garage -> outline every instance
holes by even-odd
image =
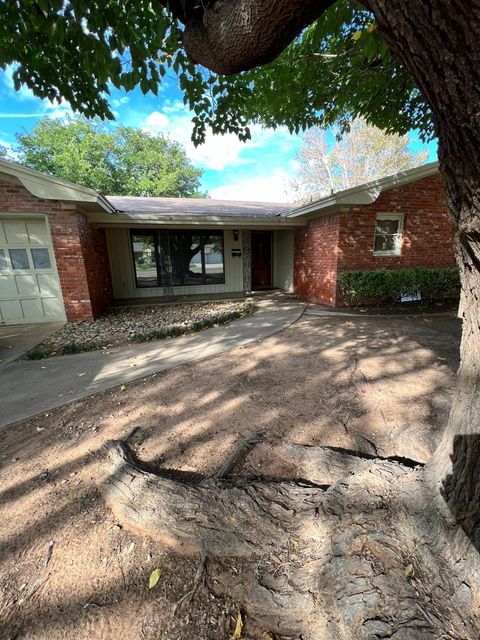
[[[0,323],[5,325],[65,321],[65,312],[49,228],[44,216],[22,216],[22,217],[0,218]]]

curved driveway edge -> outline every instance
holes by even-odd
[[[0,428],[10,424],[110,388],[172,368],[219,354],[234,348],[262,339],[291,325],[302,315],[306,305],[297,301],[286,302],[270,299],[258,301],[258,309],[248,316],[225,325],[208,329],[198,334],[143,344],[128,345],[107,350],[55,357],[36,361],[11,362],[0,369]]]

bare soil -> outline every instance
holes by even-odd
[[[176,555],[157,542],[127,532],[117,523],[99,495],[98,485],[110,471],[104,449],[106,441],[123,437],[132,427],[139,427],[132,440],[137,456],[153,470],[163,467],[207,476],[220,468],[240,438],[253,431],[265,431],[265,442],[257,446],[236,471],[239,475],[283,478],[292,471],[270,454],[276,443],[320,444],[359,450],[385,457],[400,456],[426,462],[447,420],[457,370],[460,323],[453,317],[390,318],[386,317],[332,318],[305,316],[288,329],[256,344],[132,383],[124,391],[105,392],[8,427],[0,436],[0,639],[121,639],[215,640],[232,637],[238,611],[235,602],[214,596],[200,586],[194,598],[173,615],[174,605],[192,586],[199,562]],[[162,572],[156,587],[148,589],[149,575],[156,567]],[[232,576],[237,569],[231,560]]]

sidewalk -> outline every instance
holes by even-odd
[[[111,348],[107,352],[99,351],[50,358],[42,360],[13,362],[0,369],[0,428],[17,421],[88,396],[97,392],[191,362],[216,355],[242,345],[262,339],[285,328],[296,321],[303,313],[306,305],[296,300],[284,301],[272,299],[258,300],[258,310],[245,318],[192,335],[161,341]]]

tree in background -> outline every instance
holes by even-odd
[[[81,116],[65,121],[44,118],[32,131],[18,134],[20,161],[32,168],[100,191],[106,194],[167,197],[200,197],[200,179],[202,171],[192,166],[180,144],[168,140],[161,135],[155,136],[145,131],[125,126],[110,127],[98,120],[89,121]]]
[[[428,151],[412,152],[409,148],[410,139],[408,135],[388,134],[374,126],[368,125],[364,119],[358,118],[352,122],[348,132],[341,134],[338,127],[328,131],[314,126],[303,135],[303,146],[297,157],[300,165],[297,175],[292,182],[292,186],[299,199],[311,197],[319,197],[406,170],[424,163],[428,156]]]

